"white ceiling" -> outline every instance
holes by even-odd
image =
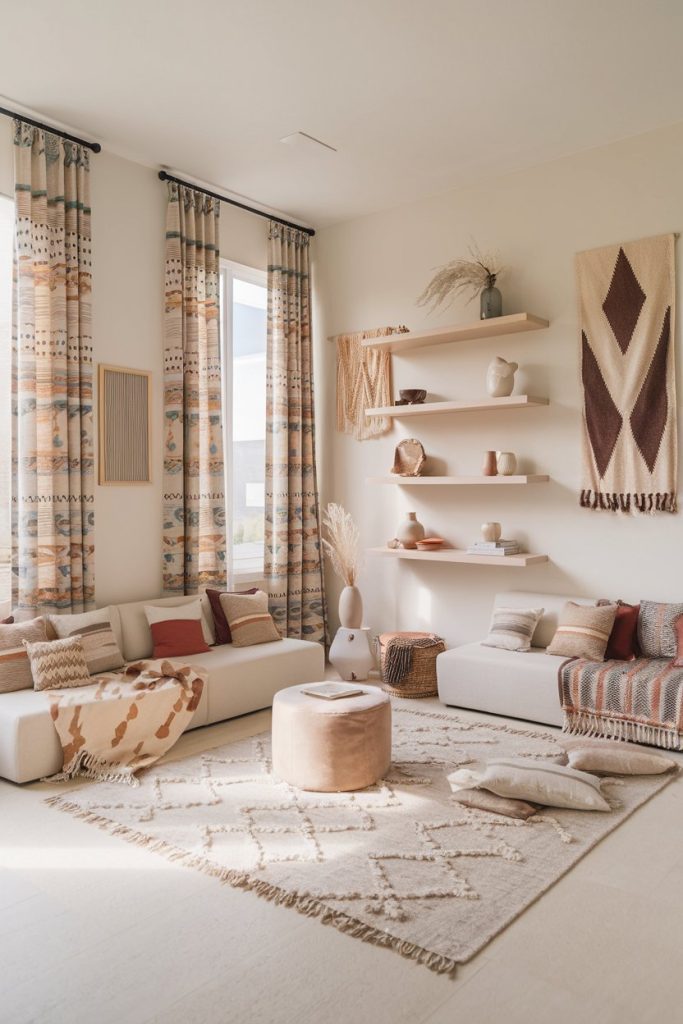
[[[155,166],[165,165],[320,227],[645,131],[683,119],[683,3],[679,0],[158,0],[36,0],[28,4],[4,2],[0,24],[0,94],[101,141],[107,148]],[[301,129],[339,149],[314,153],[280,144],[279,138]]]

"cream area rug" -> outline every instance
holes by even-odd
[[[365,791],[347,794],[317,794],[298,791],[271,775],[269,733],[173,762],[167,758],[142,774],[137,790],[103,781],[47,800],[50,804],[162,855],[332,925],[354,937],[392,949],[439,972],[449,973],[472,956],[639,806],[668,783],[671,775],[607,781],[604,787],[612,812],[543,811],[524,822],[465,808],[452,800],[446,773],[490,756],[522,756],[541,761],[555,759],[561,750],[552,734],[499,723],[490,724],[461,719],[456,713],[416,711],[394,704],[394,762],[386,779]]]

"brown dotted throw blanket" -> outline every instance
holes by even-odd
[[[135,773],[152,764],[171,748],[187,726],[199,703],[205,680],[205,669],[197,671],[162,660],[146,660],[130,664],[120,673],[110,673],[99,677],[89,686],[67,689],[46,690],[52,718],[63,749],[63,770],[50,781],[60,781],[81,775],[103,781],[120,781],[136,785]]]

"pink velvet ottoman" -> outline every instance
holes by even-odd
[[[363,686],[364,693],[358,696],[329,701],[306,695],[299,685],[276,692],[273,703],[272,734],[272,773],[299,789],[318,792],[338,792],[364,789],[385,776],[391,762],[391,705],[388,696],[377,687]]]

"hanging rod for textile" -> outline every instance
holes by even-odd
[[[158,174],[159,179],[163,181],[171,181],[194,190],[218,200],[288,227],[299,230],[312,237],[315,233],[314,229],[303,226],[266,212],[210,190],[179,178],[162,170]]]
[[[53,134],[87,148],[95,153],[99,153],[101,149],[100,143],[88,141],[55,127],[36,120],[23,114],[4,107],[0,107],[0,114],[11,118],[20,120],[42,130],[47,131]]]

